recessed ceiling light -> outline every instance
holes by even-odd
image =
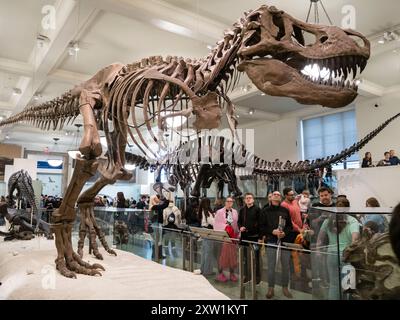
[[[36,101],[37,101],[43,96],[41,94],[37,93],[33,96],[33,100]]]
[[[378,40],[379,45],[380,44],[384,44],[385,43],[385,39],[381,38]]]
[[[265,96],[266,95],[263,91],[261,94],[261,96]]]
[[[207,45],[207,49],[212,50],[213,48],[213,46],[211,45]]]
[[[6,140],[10,139],[9,135],[7,134],[5,137]]]
[[[252,115],[256,112],[255,111],[254,109],[249,109],[248,113],[250,114],[248,115]]]
[[[21,89],[17,88],[13,88],[13,93],[12,94],[16,96],[16,95],[20,95],[22,93]]]
[[[171,22],[159,19],[151,19],[152,23],[156,25],[158,27],[164,30],[181,35],[186,36],[192,37],[194,36],[193,32],[189,29]]]
[[[76,42],[70,42],[69,46],[68,47],[68,54],[71,56],[76,56],[80,50],[79,44],[76,40]]]

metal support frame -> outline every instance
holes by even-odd
[[[155,262],[159,263],[159,259],[160,255],[159,249],[160,231],[158,223],[156,228],[154,228],[155,232],[154,249],[154,253],[155,257],[154,258]]]
[[[189,243],[189,271],[192,272],[193,272],[194,268],[193,269],[194,261],[194,253],[193,246],[194,248],[193,242],[193,238],[194,237],[190,236]]]
[[[186,251],[187,243],[187,239],[185,235],[185,234],[182,233],[182,268],[183,270],[187,270],[186,265]]]
[[[256,272],[255,253],[254,248],[252,244],[249,244],[250,252],[250,262],[251,280],[251,285],[252,295],[252,299],[255,300],[257,299],[256,280]]]
[[[243,246],[239,245],[239,283],[240,295],[240,299],[245,299],[245,295],[244,278],[244,264],[243,266],[244,260],[244,256],[243,252],[244,248]]]

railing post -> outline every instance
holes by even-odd
[[[191,234],[190,233],[189,244],[189,271],[192,272],[193,272],[194,257],[193,246],[193,239]]]
[[[186,253],[187,241],[186,236],[183,232],[181,235],[182,235],[182,268],[183,270],[187,270],[186,267]]]
[[[240,299],[245,299],[245,289],[243,281],[244,275],[244,265],[243,267],[244,260],[244,256],[243,252],[244,248],[240,243],[239,246],[239,281],[240,295]]]
[[[158,222],[156,225],[155,223],[155,228],[153,230],[157,231],[155,233],[154,253],[155,257],[155,262],[159,263],[159,257],[160,251],[159,253],[159,248],[160,232]]]
[[[257,298],[256,283],[256,273],[255,256],[254,247],[252,243],[249,243],[250,253],[250,261],[251,279],[252,297],[253,300],[256,300]]]

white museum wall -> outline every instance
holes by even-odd
[[[390,166],[388,167],[380,167],[342,170],[336,171],[338,182],[338,194],[346,194],[350,202],[352,207],[365,207],[365,201],[370,197],[376,197],[382,207],[395,207],[400,201],[400,194],[398,191],[398,186],[400,179],[400,166]]]
[[[19,158],[15,158],[14,160],[14,164],[12,165],[6,165],[5,167],[4,182],[8,182],[10,176],[14,173],[22,169],[27,170],[33,181],[37,179],[37,165],[36,160],[30,159]]]
[[[317,106],[291,113],[287,115],[283,114],[281,120],[274,122],[267,121],[250,123],[241,128],[255,128],[255,154],[267,160],[273,160],[278,157],[281,160],[299,161],[302,157],[301,152],[301,145],[300,124],[301,120],[326,114],[345,111],[355,108],[356,112],[357,128],[358,139],[362,138],[367,134],[376,128],[389,118],[400,112],[399,106],[400,98],[400,89],[399,91],[376,98],[358,100],[352,105],[345,108],[337,109],[322,108]],[[387,127],[359,152],[360,159],[362,159],[366,151],[371,151],[374,161],[382,159],[384,151],[391,149],[395,149],[400,157],[400,132],[399,134],[400,119],[397,119]],[[373,107],[375,103],[378,103],[378,108]]]
[[[399,104],[400,102],[400,90],[398,92],[386,95],[378,99],[370,99],[357,104],[356,107],[356,113],[358,136],[360,139],[391,117],[400,112]],[[361,160],[367,151],[371,152],[373,161],[378,161],[384,158],[383,153],[391,149],[396,150],[398,155],[400,155],[400,134],[399,130],[400,126],[400,119],[397,119],[386,128],[360,151],[359,155]],[[380,106],[378,108],[374,107],[375,102]]]
[[[299,121],[297,117],[290,117],[274,122],[265,121],[264,123],[256,123],[252,125],[243,126],[243,128],[254,129],[254,149],[256,155],[266,160],[272,161],[278,158],[283,161],[283,160],[298,161],[299,155],[300,157],[298,146]]]

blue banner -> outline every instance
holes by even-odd
[[[60,165],[56,167],[52,166],[51,167],[47,161],[37,161],[37,168],[40,169],[55,169],[60,170],[58,169],[63,169],[63,164]]]

